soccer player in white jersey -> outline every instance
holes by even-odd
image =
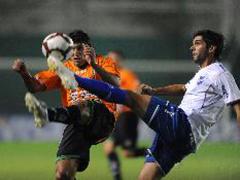
[[[58,61],[53,62],[53,68],[61,78],[63,85],[69,88],[75,88],[76,83],[83,88],[110,102],[114,102],[119,104],[123,104],[129,107],[151,128],[156,132],[156,136],[151,147],[148,150],[145,163],[139,176],[140,180],[159,179],[167,174],[175,164],[179,162],[188,155],[196,151],[200,144],[207,136],[212,127],[222,116],[225,105],[229,105],[233,106],[236,113],[238,122],[240,123],[240,92],[231,73],[219,61],[223,46],[224,39],[222,35],[210,30],[203,30],[197,32],[193,35],[193,39],[191,48],[192,56],[194,62],[199,65],[200,69],[192,79],[186,84],[175,84],[163,87],[153,88],[147,85],[141,85],[142,94],[138,94],[134,92],[117,88],[100,81],[79,77],[67,69]],[[181,104],[178,106],[159,98],[153,95],[177,95],[175,94],[184,95]]]

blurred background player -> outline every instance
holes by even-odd
[[[120,161],[116,149],[117,146],[121,146],[123,149],[123,155],[126,157],[135,157],[144,156],[145,148],[138,148],[137,146],[138,130],[137,132],[138,127],[139,117],[131,110],[127,107],[122,105],[117,105],[117,119],[114,130],[111,136],[108,140],[104,142],[104,151],[108,159],[112,174],[115,180],[119,180],[122,179],[121,172]],[[120,74],[120,88],[125,89],[136,91],[140,83],[140,82],[136,74],[132,71],[122,66],[122,63],[125,59],[124,54],[120,51],[114,50],[108,52],[107,57],[109,57],[115,61],[118,67]]]
[[[62,103],[65,108],[48,108],[43,103],[38,101],[34,96],[29,93],[27,99],[27,106],[33,111],[35,118],[35,125],[40,128],[49,122],[58,122],[67,124],[63,134],[61,142],[58,148],[56,168],[56,179],[74,179],[77,171],[84,171],[87,167],[89,163],[89,152],[91,145],[97,143],[108,136],[112,131],[115,120],[114,113],[116,109],[116,105],[111,103],[102,102],[98,97],[81,88],[79,88],[72,90],[65,89],[61,84],[61,80],[54,72],[49,70],[40,72],[33,76],[30,74],[22,60],[17,59],[12,66],[13,70],[20,74],[23,79],[28,90],[33,93],[58,89],[60,90],[61,94]],[[65,66],[80,76],[95,79],[100,79],[118,87],[119,73],[115,64],[111,59],[100,55],[96,56],[94,51],[92,51],[92,47],[89,36],[84,32],[80,30],[76,30],[69,34],[74,43],[73,54],[71,58],[64,63]],[[36,104],[42,104],[43,108],[36,109]]]

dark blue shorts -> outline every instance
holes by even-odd
[[[191,127],[186,115],[183,110],[165,100],[160,99],[156,97],[152,97],[146,113],[143,120],[148,126],[156,132],[156,135],[151,148],[148,149],[145,162],[153,162],[157,161],[160,165],[166,175],[176,163],[181,161],[184,157],[191,153],[195,152],[196,147],[192,133]]]

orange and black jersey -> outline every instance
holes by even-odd
[[[109,103],[99,99],[97,96],[90,93],[82,88],[79,87],[78,89],[74,90],[66,89],[62,86],[61,81],[57,74],[49,70],[45,70],[47,71],[42,71],[36,74],[35,76],[40,82],[46,86],[47,90],[60,89],[62,103],[65,107],[80,103],[81,101],[90,100],[96,100],[103,101],[103,102],[110,111],[113,112],[116,110],[116,105],[112,103]],[[76,74],[82,77],[94,79],[99,80],[101,80],[101,78],[90,65],[87,65],[85,69],[81,69],[74,65],[73,61],[70,59],[66,61],[65,60],[64,65]],[[110,73],[119,77],[120,75],[117,67],[115,62],[110,58],[99,55],[96,59],[96,64],[97,64],[109,73]]]

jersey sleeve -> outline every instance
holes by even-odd
[[[40,83],[44,84],[46,86],[47,90],[50,90],[57,89],[61,87],[61,81],[59,77],[53,72],[46,70],[48,71],[42,71],[36,74],[35,77],[36,79],[40,81]]]
[[[240,91],[236,83],[234,78],[230,72],[225,72],[221,74],[218,77],[216,82],[219,89],[221,93],[224,98],[224,100],[226,104],[230,104],[235,101],[240,100]]]
[[[188,81],[185,85],[184,85],[186,89],[188,89],[190,85],[190,82],[193,80]]]
[[[105,70],[109,73],[110,73],[117,76],[118,77],[120,77],[120,73],[118,68],[116,62],[114,62],[111,58],[102,56],[98,56],[99,62],[98,64]]]
[[[121,81],[120,81],[121,83],[120,84],[121,88],[130,90],[135,91],[136,91],[140,83],[139,79],[138,79],[136,74],[133,72],[129,70],[126,70],[122,72],[120,70]]]

